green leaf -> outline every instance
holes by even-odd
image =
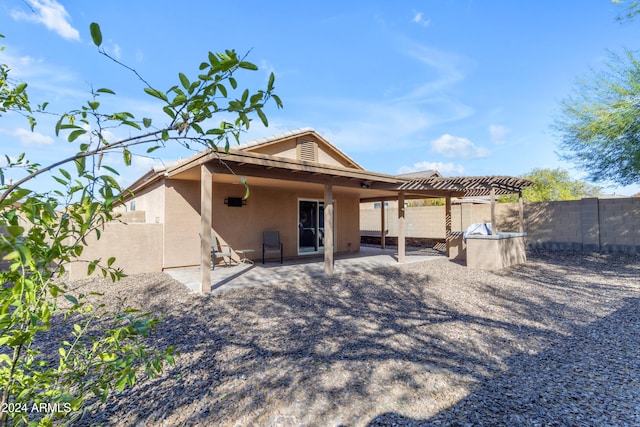
[[[145,128],[149,128],[150,127],[152,123],[152,119],[148,118],[143,118],[143,124]]]
[[[217,88],[222,94],[225,98],[229,95],[227,95],[227,90],[225,86],[219,83],[219,84],[216,85]]]
[[[102,37],[101,30],[99,24],[98,24],[94,22],[90,24],[90,31],[92,39],[94,43],[97,47],[100,47],[102,43]]]
[[[164,108],[163,106],[163,111],[170,117],[172,118],[170,119],[175,119],[176,117],[176,115],[172,108],[169,106],[165,106]]]
[[[22,93],[26,88],[27,87],[27,83],[23,83],[25,82],[18,84],[15,88],[15,94],[18,95]]]
[[[152,146],[154,147],[150,147],[145,151],[148,153],[150,153],[162,147],[158,146]]]
[[[115,175],[119,176],[119,172],[113,168],[106,165],[102,165],[101,167],[105,169]]]
[[[255,64],[248,62],[243,61],[238,64],[238,66],[241,68],[255,71],[259,69],[258,68]]]
[[[268,127],[268,120],[265,114],[263,113],[262,109],[258,108],[257,110],[256,108],[256,113],[257,113],[262,122],[265,127]]]
[[[241,177],[241,181],[245,188],[245,193],[243,197],[243,200],[247,200],[250,196],[250,190],[249,186],[245,177]]]
[[[115,95],[116,94],[113,90],[106,88],[101,88],[96,91],[98,93],[106,93]]]
[[[78,303],[78,301],[76,297],[72,295],[68,294],[66,294],[64,295],[65,299],[66,299],[75,305],[79,304]],[[90,272],[89,274],[91,274]]]
[[[83,135],[88,132],[87,131],[83,129],[77,129],[79,130],[75,130],[69,134],[68,138],[67,138],[69,142],[72,142],[76,140],[79,136]]]
[[[59,170],[62,175],[69,180],[71,180],[71,176],[66,170],[61,168]]]
[[[84,174],[86,170],[86,165],[85,167],[86,162],[85,157],[81,157],[74,160],[79,176]]]
[[[130,166],[131,164],[131,153],[129,150],[125,149],[123,151],[123,157],[125,164],[125,165]]]
[[[178,94],[173,100],[171,104],[172,107],[175,107],[186,103],[187,99],[185,95],[181,94]]]
[[[168,102],[168,98],[167,98],[166,94],[163,93],[153,88],[147,87],[143,90],[148,94],[162,100],[166,102]]]
[[[263,97],[263,93],[257,93],[253,95],[252,95],[250,99],[250,104],[252,105],[256,104],[261,101]]]
[[[184,88],[188,90],[190,86],[190,82],[186,75],[182,73],[179,73],[179,78],[181,83]]]
[[[162,140],[164,141],[168,141],[169,139],[169,134],[168,130],[164,129],[162,132]]]
[[[270,73],[267,90],[270,91],[272,90],[274,85],[275,77],[274,72]]]

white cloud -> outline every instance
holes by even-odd
[[[109,53],[115,58],[119,60],[121,57],[121,47],[116,43],[110,42],[111,47],[110,45],[108,48],[105,48],[108,53]]]
[[[10,133],[18,138],[22,145],[30,147],[36,147],[41,146],[50,145],[54,143],[54,139],[51,137],[37,132],[33,132],[29,130],[23,128],[19,128]]]
[[[458,83],[464,80],[465,76],[462,64],[463,60],[457,56],[427,46],[409,42],[408,47],[405,48],[405,54],[421,63],[434,72],[436,77],[418,86],[399,99],[424,102],[427,100],[440,102],[444,101],[448,102],[452,102],[446,92]]]
[[[416,12],[412,20],[415,23],[420,25],[424,27],[428,27],[430,24],[430,19],[425,19],[423,13],[421,12]]]
[[[432,150],[449,158],[468,158],[487,157],[490,153],[488,149],[474,145],[468,138],[458,137],[448,134],[444,134],[431,142],[431,146]]]
[[[511,131],[504,126],[498,125],[490,125],[489,130],[490,136],[493,143],[498,145],[506,143],[506,135]]]
[[[414,163],[413,167],[407,166],[403,166],[398,169],[398,174],[402,174],[420,171],[429,170],[436,170],[444,176],[461,175],[464,173],[464,168],[462,165],[449,162],[448,163],[438,162],[433,162],[421,161],[423,162]]]
[[[63,38],[71,40],[80,40],[79,31],[72,27],[68,21],[69,15],[64,7],[55,0],[25,0],[28,5],[32,7],[32,13],[28,13],[20,10],[13,10],[11,13],[12,18],[16,20],[24,20],[39,23],[44,25],[49,29],[54,31]]]

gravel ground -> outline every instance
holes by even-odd
[[[83,291],[100,289],[107,304],[114,304],[118,296],[128,296],[128,305],[151,311],[164,320],[150,343],[155,346],[176,345],[181,355],[162,377],[141,382],[85,415],[77,425],[168,426],[300,426],[476,426],[480,425],[611,426],[640,425],[640,258],[634,256],[535,252],[526,264],[494,272],[469,269],[444,259],[346,276],[229,291],[214,295],[189,294],[185,288],[162,273],[132,276],[115,285],[99,281],[82,282]]]

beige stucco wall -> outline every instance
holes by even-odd
[[[99,241],[94,233],[87,237],[87,245],[78,261],[70,263],[67,268],[70,280],[82,279],[87,277],[88,260],[101,259],[101,264],[106,266],[107,260],[112,256],[117,257],[113,267],[122,268],[126,274],[133,274],[157,271],[162,271],[162,224],[131,223],[112,222],[106,224]],[[101,274],[98,268],[93,274]]]
[[[276,144],[265,145],[263,146],[258,146],[249,150],[252,152],[286,158],[293,159],[297,159],[296,148],[297,143],[295,139],[280,142]]]
[[[144,222],[159,224],[164,223],[165,219],[165,199],[164,194],[165,190],[163,185],[164,179],[163,179],[134,194],[132,198],[126,202],[125,206],[119,206],[117,210],[120,212],[132,212],[132,203],[135,203],[135,212],[144,212]]]
[[[325,200],[323,187],[312,188],[306,185],[298,189],[293,188],[281,189],[251,185],[251,195],[243,207],[230,207],[224,204],[224,199],[230,197],[242,197],[244,193],[244,186],[235,184],[214,183],[212,200],[213,228],[222,244],[229,244],[234,250],[251,249],[255,251],[247,257],[261,260],[262,234],[264,230],[279,230],[285,257],[298,257],[297,247],[298,237],[298,199]],[[200,197],[200,182],[167,181],[165,224],[165,247],[164,268],[169,268],[199,264]],[[335,209],[336,247],[337,252],[358,251],[360,242],[359,225],[359,201],[358,196],[341,192],[339,188],[334,188]]]
[[[491,238],[468,238],[466,244],[466,263],[468,267],[489,270],[499,269],[526,262],[525,237],[500,238],[499,239]]]
[[[197,265],[199,261],[200,202],[200,183],[192,181],[166,180],[165,197],[164,247],[165,247],[163,263],[164,268],[178,267],[190,265]]]
[[[321,164],[347,167],[351,166],[347,162],[340,158],[319,139],[311,135],[305,135],[305,136],[272,144],[267,144],[249,148],[249,151],[257,153],[292,159],[298,159],[297,145],[302,142],[309,141],[315,141],[317,148],[317,162]]]

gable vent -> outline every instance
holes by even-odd
[[[316,156],[315,141],[301,141],[299,144],[299,160],[311,161],[316,162]]]

